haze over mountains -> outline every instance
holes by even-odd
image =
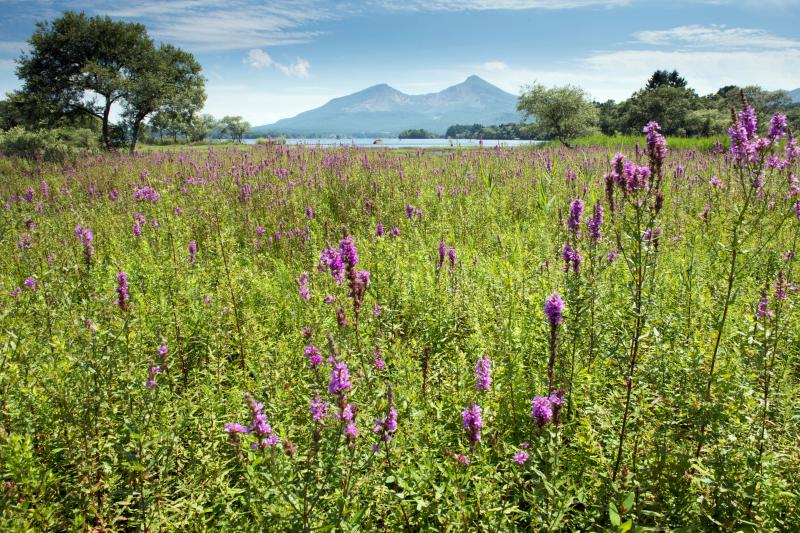
[[[304,112],[294,117],[280,120],[273,124],[254,127],[250,134],[280,134],[292,136],[318,136],[341,135],[370,137],[375,136],[392,137],[404,130],[421,128],[437,134],[444,134],[448,127],[455,124],[474,124],[493,125],[520,121],[521,117],[516,108],[517,96],[506,92],[473,74],[461,83],[447,88],[437,93],[410,95],[397,90],[386,84],[379,84],[349,95],[333,99],[321,107]]]

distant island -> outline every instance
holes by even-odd
[[[461,139],[481,139],[504,140],[531,140],[537,138],[533,129],[518,123],[508,123],[499,125],[485,126],[478,124],[467,125],[458,124],[448,127],[444,135],[440,135],[423,129],[410,129],[400,132],[398,136],[401,139],[434,139],[438,138]]]

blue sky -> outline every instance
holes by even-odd
[[[435,92],[475,74],[517,95],[522,85],[536,81],[549,85],[574,84],[585,88],[595,99],[623,99],[642,86],[650,73],[657,68],[678,69],[701,95],[728,84],[758,84],[769,89],[800,87],[800,0],[376,0],[356,1],[152,0],[104,1],[0,0],[0,92],[18,89],[13,61],[24,48],[37,20],[54,18],[67,9],[145,23],[154,40],[176,44],[197,55],[208,81],[206,111],[218,116],[238,113],[257,126],[324,104],[329,99],[384,82],[407,93]]]

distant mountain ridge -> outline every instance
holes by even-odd
[[[278,133],[286,135],[310,135],[395,136],[404,130],[421,128],[442,135],[448,127],[455,124],[476,124],[490,125],[521,121],[521,115],[516,111],[517,97],[508,93],[473,74],[463,82],[436,93],[413,95],[406,94],[384,83],[376,85],[352,94],[333,99],[322,106],[270,124],[252,128],[250,134]]]
[[[800,88],[795,89],[790,91],[787,91],[788,95],[791,97],[792,101],[796,103],[800,103]]]

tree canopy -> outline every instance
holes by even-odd
[[[226,116],[221,119],[220,124],[222,127],[222,133],[230,135],[235,142],[241,142],[244,135],[251,127],[250,123],[246,121],[240,116]]]
[[[547,88],[539,83],[527,87],[518,100],[518,109],[526,118],[533,118],[538,129],[547,133],[569,147],[571,140],[591,130],[598,123],[599,117],[598,111],[586,92],[581,88],[569,85],[561,87]]]
[[[145,118],[160,108],[169,107],[190,114],[201,107],[205,100],[204,85],[200,66],[192,55],[171,45],[155,46],[143,25],[69,11],[51,21],[39,22],[29,41],[30,50],[18,59],[17,75],[23,82],[22,90],[9,98],[15,110],[26,109],[27,117],[22,112],[19,119],[50,127],[78,115],[93,117],[100,121],[103,141],[107,148],[112,148],[111,108],[116,103],[123,105],[123,115],[129,122],[126,127],[132,137],[131,150],[135,147],[139,127]]]

